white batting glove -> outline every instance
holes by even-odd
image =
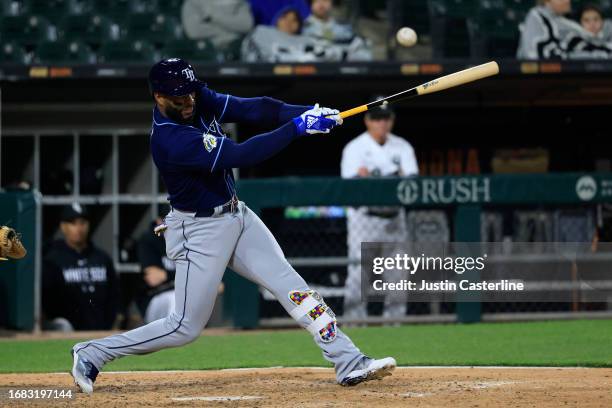
[[[332,117],[328,118],[323,114],[323,111],[317,103],[313,108],[307,111],[295,118],[293,120],[300,134],[328,134],[337,124],[337,120]]]

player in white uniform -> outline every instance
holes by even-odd
[[[418,175],[418,166],[413,147],[406,140],[391,133],[394,123],[395,115],[387,104],[367,112],[364,119],[367,130],[347,144],[343,151],[341,165],[341,176],[345,178],[366,177],[404,177]],[[360,207],[349,209],[347,224],[348,234],[347,238],[349,259],[360,259],[361,242],[404,242],[408,240],[405,211],[400,207]],[[348,273],[345,286],[344,307],[344,317],[350,319],[361,319],[367,317],[367,302],[360,299],[361,285],[361,268],[359,263],[351,263],[348,267]],[[386,296],[383,316],[391,318],[404,316],[406,312],[406,304],[400,292],[400,296]]]

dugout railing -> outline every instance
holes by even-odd
[[[587,231],[580,230],[570,234],[571,240],[580,241],[591,239],[599,205],[612,202],[612,173],[561,173],[556,174],[494,175],[342,180],[338,178],[297,178],[241,180],[238,187],[240,198],[262,217],[279,240],[291,264],[326,298],[339,298],[343,296],[342,275],[337,285],[318,285],[311,281],[313,269],[322,268],[321,275],[330,271],[324,269],[333,265],[336,271],[343,271],[349,263],[360,262],[343,254],[338,255],[326,253],[322,256],[295,256],[282,236],[291,234],[283,220],[292,217],[298,208],[342,208],[362,206],[404,206],[409,212],[427,209],[439,209],[449,216],[450,240],[458,242],[478,242],[483,240],[483,224],[491,209],[511,212],[519,209],[538,213],[571,211],[586,214]],[[497,304],[484,307],[477,299],[450,305],[428,305],[426,313],[417,308],[402,318],[390,320],[378,315],[344,323],[367,324],[414,322],[463,322],[529,319],[544,319],[612,316],[609,304],[590,307],[555,308],[555,304]],[[226,275],[225,311],[231,316],[235,326],[249,328],[264,326],[275,327],[293,325],[292,320],[270,305],[274,303],[270,294],[233,273]],[[343,240],[342,232],[332,228],[333,241]],[[311,222],[320,226],[325,224],[306,216],[301,228]],[[340,214],[333,222],[337,226],[346,222]],[[274,311],[269,317],[265,314],[270,308]],[[554,223],[554,216],[543,221]],[[524,259],[519,256],[514,260],[521,263]],[[596,254],[607,260],[607,254]],[[324,231],[320,239],[325,240]]]

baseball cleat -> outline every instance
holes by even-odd
[[[366,367],[361,369],[355,370],[349,373],[339,384],[343,386],[353,386],[358,384],[364,382],[376,379],[380,380],[384,377],[391,375],[397,364],[395,359],[391,357],[380,359],[371,359],[366,363]]]
[[[70,373],[72,376],[76,385],[83,393],[90,394],[93,392],[93,385],[99,372],[99,370],[91,363],[71,350],[71,352],[73,359],[73,366]]]

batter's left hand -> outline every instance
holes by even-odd
[[[320,107],[322,115],[329,119],[331,119],[336,121],[336,125],[338,126],[343,124],[343,120],[339,115],[340,111],[336,109],[333,109],[325,107]]]
[[[294,122],[300,134],[317,134],[321,133],[326,134],[330,132],[337,124],[337,120],[332,115],[329,119],[323,112],[323,109],[327,109],[328,112],[336,112],[327,108],[320,108],[317,103],[313,108],[305,112],[301,115],[293,119]]]

